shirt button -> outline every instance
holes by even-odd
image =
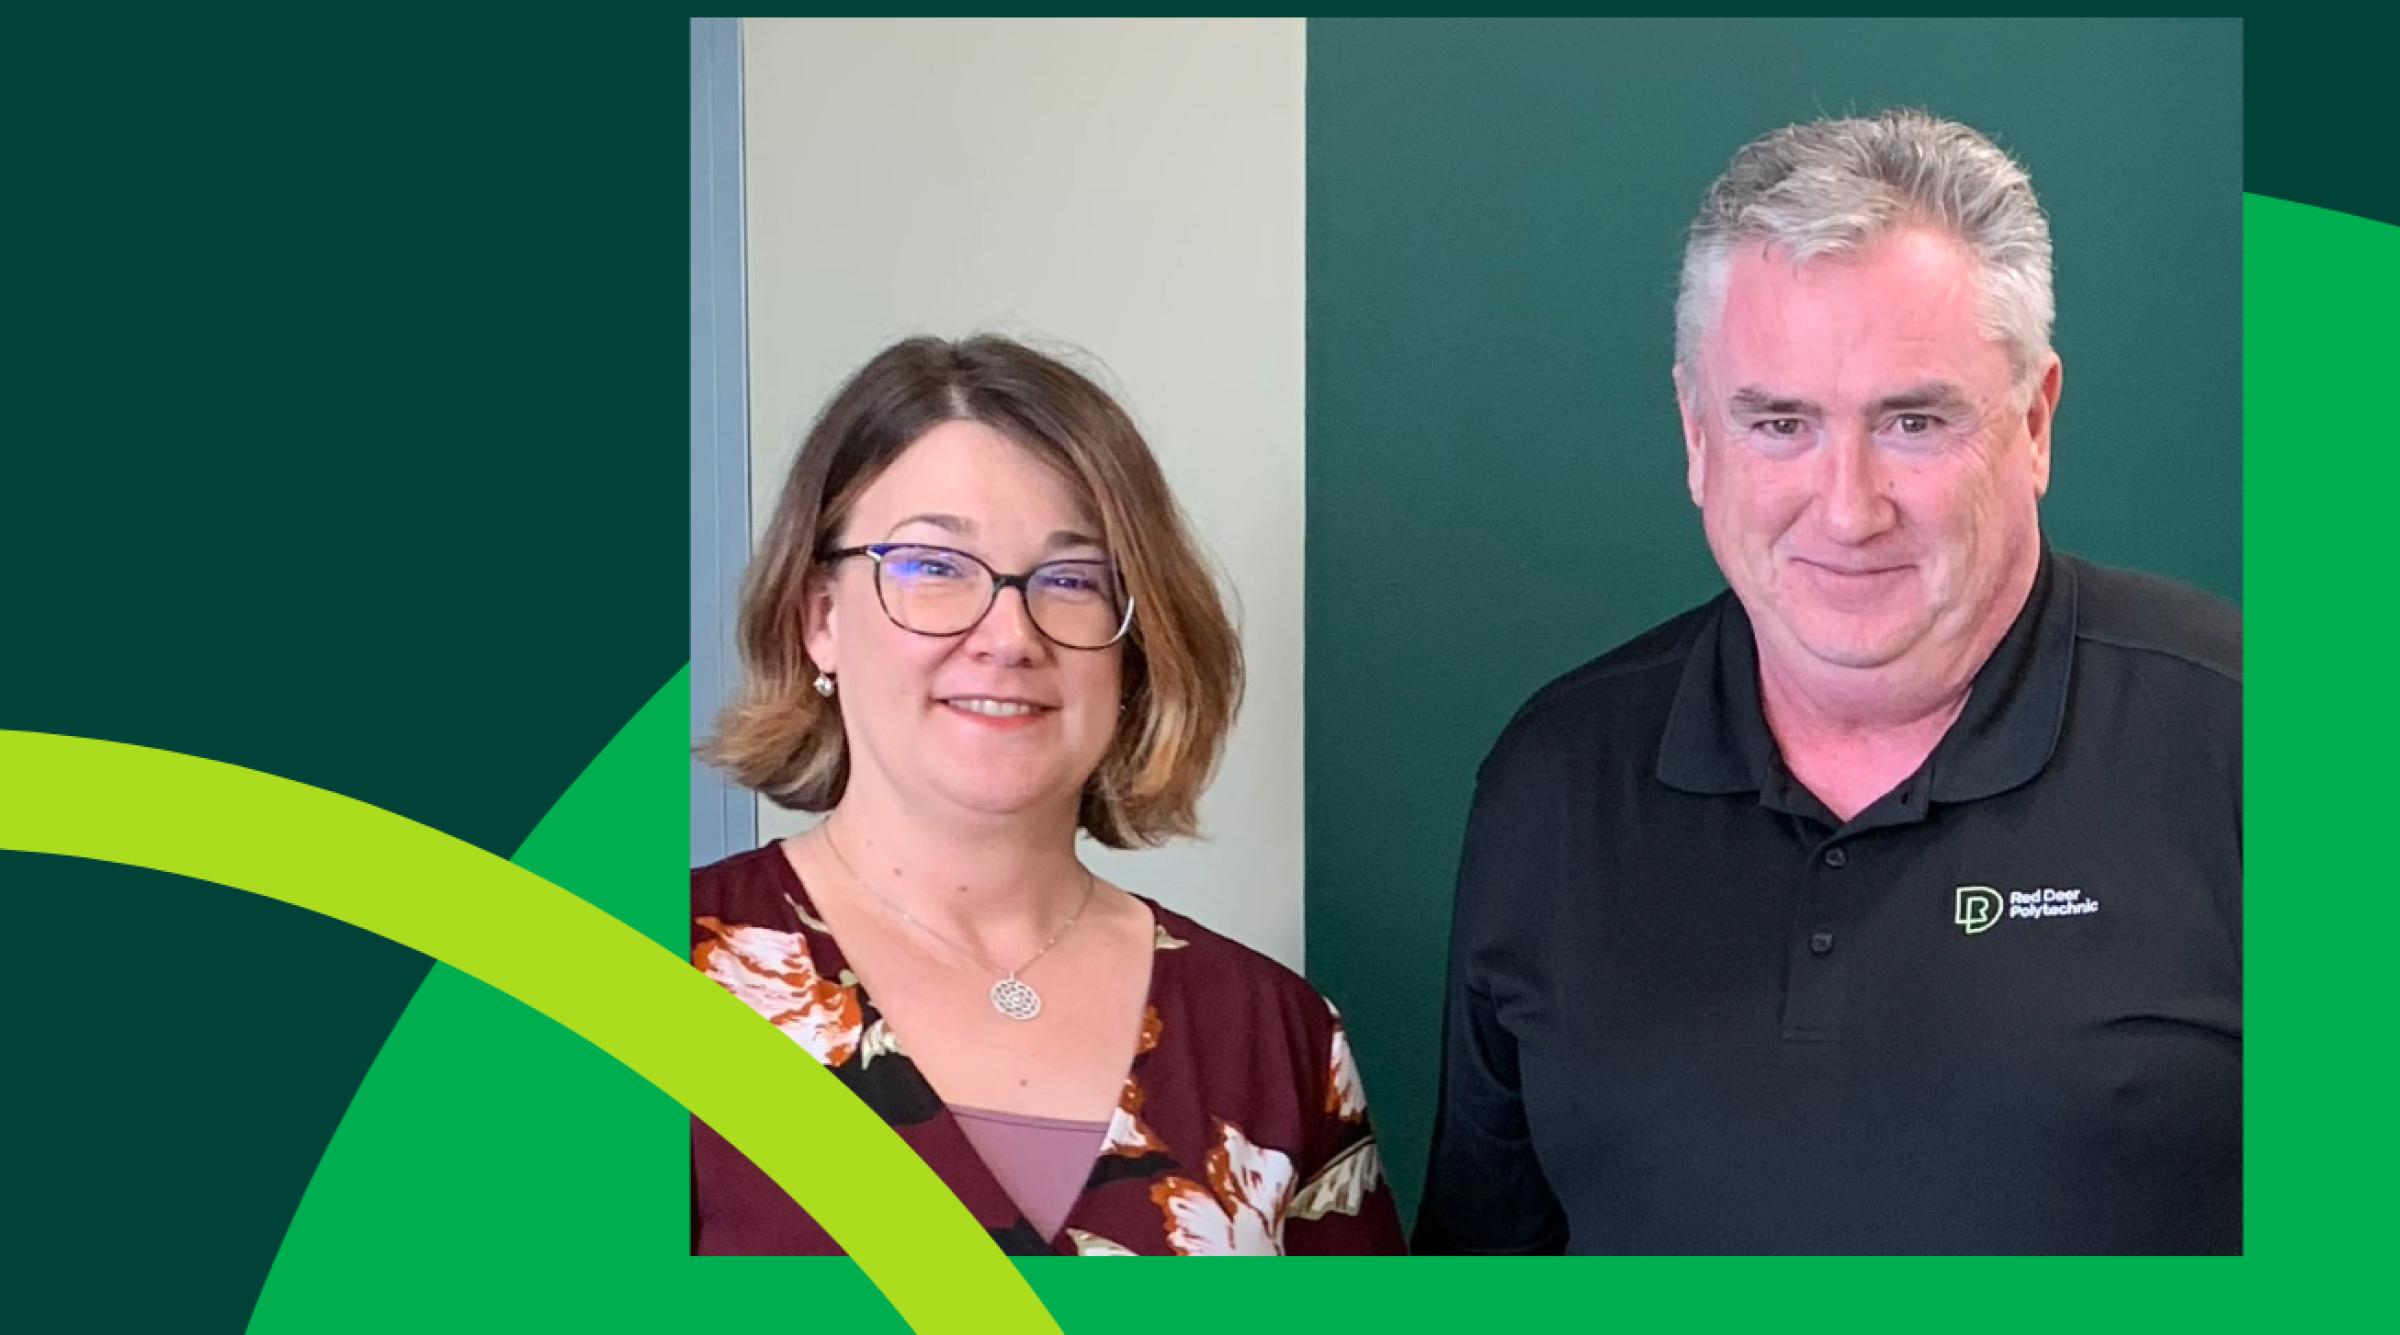
[[[1847,851],[1843,848],[1838,846],[1826,850],[1823,856],[1823,861],[1828,867],[1839,869],[1847,865],[1848,859]]]
[[[1809,950],[1817,956],[1824,956],[1830,953],[1834,946],[1834,936],[1831,932],[1820,931],[1813,934],[1809,939]]]

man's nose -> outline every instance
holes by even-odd
[[[1861,427],[1836,432],[1827,449],[1819,505],[1822,522],[1827,534],[1839,541],[1853,544],[1867,542],[1895,524],[1897,509],[1887,491],[1886,465],[1869,434]]]

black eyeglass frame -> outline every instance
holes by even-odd
[[[877,563],[876,591],[879,605],[893,625],[907,632],[931,638],[952,638],[972,632],[990,613],[1002,591],[1013,586],[1024,600],[1028,621],[1043,638],[1063,648],[1093,652],[1120,643],[1128,633],[1134,619],[1135,596],[1127,589],[1119,625],[1111,638],[1097,645],[1080,645],[1061,640],[1042,625],[1031,606],[1031,579],[1053,566],[1105,566],[1122,581],[1121,573],[1113,561],[1076,558],[1045,562],[1019,574],[1003,574],[981,558],[961,550],[934,544],[911,542],[886,542],[829,550],[819,555],[818,562],[829,566],[853,557],[866,556]],[[881,578],[883,562],[888,553],[904,549],[937,552],[962,559],[984,570],[991,579],[986,606],[960,630],[948,632],[923,631],[902,622],[888,604]]]

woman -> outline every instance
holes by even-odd
[[[827,813],[812,832],[694,872],[694,963],[805,1046],[901,1134],[1011,1253],[1398,1252],[1402,1238],[1346,1040],[1331,1006],[1288,969],[1093,875],[1076,857],[1077,830],[1120,849],[1187,835],[1239,698],[1240,650],[1149,448],[1120,408],[1083,375],[1018,343],[987,338],[905,341],[878,355],[839,392],[805,440],[745,589],[741,633],[747,685],[704,753],[743,783],[792,808]],[[705,1126],[694,1126],[695,1253],[830,1253],[835,1245],[778,1187]]]

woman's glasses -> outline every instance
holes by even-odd
[[[1045,562],[1022,574],[1002,575],[974,555],[948,548],[915,544],[880,543],[828,551],[820,558],[826,565],[862,555],[877,563],[876,586],[882,609],[897,627],[925,636],[956,636],[971,630],[990,611],[1002,589],[1013,586],[1021,590],[1031,622],[1044,637],[1068,649],[1100,649],[1119,641],[1131,626],[1134,605],[1111,561],[1086,559]]]

